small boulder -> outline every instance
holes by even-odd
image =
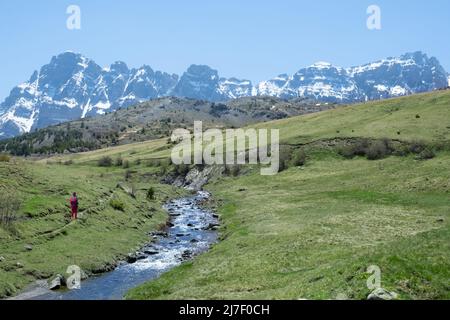
[[[138,259],[137,259],[136,255],[134,255],[130,254],[132,255],[128,255],[126,259],[127,263],[131,264],[135,263]]]
[[[158,251],[149,249],[146,249],[144,252],[145,254],[150,255],[155,255],[159,253]]]
[[[190,250],[185,250],[182,255],[182,258],[188,260],[186,259],[191,259],[193,254]]]
[[[397,299],[398,295],[396,293],[392,292],[390,292],[382,288],[379,288],[375,290],[368,296],[367,300],[393,300]]]
[[[80,269],[80,276],[82,281],[83,279],[83,281],[88,279],[89,277],[89,276],[84,270]]]
[[[215,223],[211,223],[203,230],[211,230],[213,231],[218,229],[219,228],[219,224]]]
[[[158,237],[158,236],[161,237],[167,237],[168,235],[168,233],[163,231],[154,231],[156,232],[151,232],[150,235]]]
[[[137,254],[136,257],[137,260],[143,260],[147,258],[147,255],[145,253],[141,253],[141,252]]]
[[[182,233],[178,233],[177,235],[176,233],[176,237],[185,237],[190,235],[188,234]]]
[[[172,212],[168,214],[172,217],[177,217],[182,215],[180,213]]]
[[[62,275],[58,274],[57,274],[54,279],[50,282],[49,287],[50,290],[57,290],[61,288],[64,285],[65,281],[64,277]]]
[[[25,250],[28,251],[32,251],[33,250],[33,246],[29,244],[26,244],[24,247]]]
[[[4,260],[6,259],[2,256],[0,256],[0,262],[6,261]]]

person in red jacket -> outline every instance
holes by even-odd
[[[72,220],[76,220],[78,215],[78,200],[76,192],[75,191],[70,199],[71,211],[71,216]]]

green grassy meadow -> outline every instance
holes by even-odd
[[[89,157],[89,161],[83,164],[65,165],[52,160],[47,163],[17,159],[13,160],[9,163],[0,163],[0,192],[13,193],[22,203],[18,218],[11,228],[0,228],[0,255],[4,260],[0,262],[0,297],[16,294],[28,284],[37,279],[46,279],[57,274],[65,274],[68,266],[77,264],[88,274],[111,269],[119,259],[136,250],[139,245],[148,242],[147,232],[160,228],[167,221],[167,215],[160,207],[166,200],[183,194],[184,190],[177,190],[167,185],[161,185],[155,175],[156,168],[131,163],[128,169],[117,167],[101,168]],[[74,222],[70,220],[69,197],[74,190],[78,193],[80,202],[79,220]],[[155,188],[156,200],[148,200],[146,196],[148,188]],[[123,212],[115,209],[110,205],[113,198],[124,206]],[[134,197],[117,185],[120,183],[136,192]],[[24,248],[29,244],[33,248],[30,252]],[[125,177],[127,170],[129,177]]]
[[[450,91],[443,91],[344,107],[319,113],[260,124],[256,128],[279,128],[283,145],[304,149],[307,163],[302,167],[292,166],[275,176],[260,176],[258,167],[246,167],[239,176],[216,179],[205,188],[213,193],[214,205],[221,217],[220,241],[208,252],[166,273],[159,279],[132,290],[127,294],[127,299],[333,299],[343,295],[351,299],[365,299],[369,293],[366,269],[371,265],[380,266],[382,273],[382,287],[399,294],[400,299],[450,299],[450,120]],[[0,192],[11,192],[21,200],[22,206],[13,230],[0,229],[0,256],[5,258],[0,263],[0,298],[14,294],[36,279],[46,279],[57,273],[64,274],[68,265],[77,264],[88,272],[103,271],[148,239],[147,233],[160,227],[168,218],[161,208],[163,201],[183,195],[187,191],[160,184],[161,177],[168,168],[150,165],[153,160],[169,158],[171,146],[166,138],[78,154],[57,156],[47,159],[27,160],[15,158],[9,162],[0,162]],[[418,159],[416,155],[389,156],[373,161],[359,156],[348,160],[340,155],[333,141],[352,138],[388,139],[403,142],[419,141],[435,151],[432,159]],[[68,200],[72,191],[79,192],[82,216],[78,222],[70,222]],[[130,167],[98,167],[98,160],[105,156],[129,161]],[[117,186],[119,182],[137,190],[134,198]],[[114,210],[110,204],[110,199],[118,199],[124,206],[124,211]],[[151,186],[156,190],[156,200],[147,200],[146,193]],[[27,251],[24,246],[33,245],[33,250]]]
[[[243,176],[216,181],[208,186],[216,199],[223,224],[221,231],[222,241],[201,257],[169,272],[157,280],[132,290],[127,299],[335,299],[340,296],[352,299],[365,299],[370,292],[366,284],[369,274],[365,273],[370,264],[381,267],[383,288],[398,293],[400,299],[450,299],[450,153],[447,147],[450,135],[450,92],[441,92],[352,106],[316,114],[262,124],[259,128],[279,128],[283,143],[294,145],[311,144],[306,148],[307,164],[303,167],[293,167],[273,177],[264,177],[255,169]],[[314,142],[354,137],[383,138],[407,141],[419,140],[433,146],[441,146],[434,159],[423,161],[410,154],[402,157],[393,156],[373,162],[359,156],[348,161],[324,144]]]

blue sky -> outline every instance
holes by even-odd
[[[121,59],[133,68],[146,63],[155,69],[181,74],[191,63],[206,64],[219,70],[220,76],[246,78],[255,82],[268,79],[282,73],[293,73],[300,68],[318,61],[328,61],[339,66],[351,66],[390,56],[395,56],[406,52],[420,50],[437,57],[446,69],[450,72],[450,0],[415,1],[399,0],[319,0],[311,1],[289,0],[266,1],[262,0],[229,0],[225,1],[207,0],[129,0],[125,1],[115,0],[38,0],[0,0],[0,38],[2,45],[0,52],[0,101],[4,98],[14,86],[28,79],[32,72],[48,62],[52,56],[67,50],[80,52],[104,66]],[[372,4],[380,5],[382,16],[382,30],[372,32],[366,28],[367,7]],[[80,5],[82,29],[74,31],[66,29],[66,8],[72,4]]]

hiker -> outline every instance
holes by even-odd
[[[76,220],[78,215],[78,200],[76,192],[75,191],[70,199],[71,211],[71,216],[72,220]]]

